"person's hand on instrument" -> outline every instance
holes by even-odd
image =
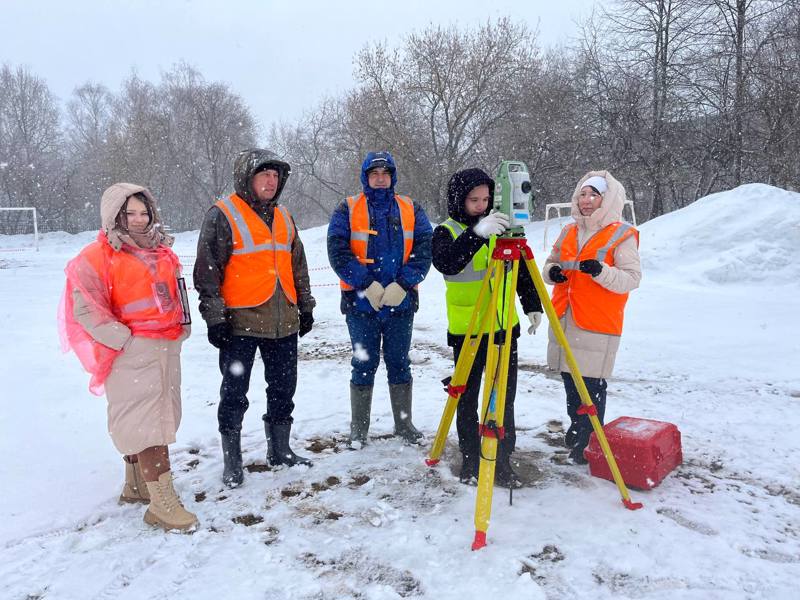
[[[508,216],[500,212],[494,212],[481,219],[472,227],[475,234],[487,240],[491,235],[501,235],[509,227],[510,223]]]

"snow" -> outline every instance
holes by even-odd
[[[264,465],[263,390],[257,361],[243,433],[246,480],[241,489],[224,490],[215,413],[221,375],[193,297],[195,328],[183,351],[183,420],[172,453],[177,489],[202,524],[194,535],[165,534],[142,523],[142,506],[117,504],[124,468],[105,431],[105,401],[88,393],[88,378],[73,355],[60,354],[55,322],[65,263],[96,235],[43,234],[38,253],[32,249],[32,236],[0,236],[0,318],[4,324],[0,361],[3,403],[0,424],[0,478],[6,485],[0,497],[0,598],[386,599],[393,598],[632,598],[665,599],[796,598],[800,567],[800,380],[800,321],[797,316],[800,238],[800,195],[764,185],[749,185],[708,197],[641,226],[642,287],[631,294],[616,371],[610,382],[606,422],[625,415],[676,423],[682,434],[684,463],[652,491],[631,490],[632,500],[645,503],[640,511],[625,510],[615,485],[563,461],[564,394],[560,378],[545,370],[546,331],[520,339],[517,411],[519,469],[533,484],[515,492],[510,506],[507,490],[495,488],[487,548],[471,552],[475,489],[457,482],[458,455],[453,424],[442,463],[431,469],[423,463],[428,447],[406,446],[390,435],[393,424],[383,366],[376,379],[370,443],[359,451],[347,451],[344,441],[349,430],[349,376],[351,351],[333,272],[327,266],[324,226],[303,231],[317,302],[314,330],[302,339],[292,447],[315,460],[314,466],[267,470]],[[422,286],[411,354],[414,379],[414,422],[431,442],[445,404],[440,380],[452,372],[451,351],[446,347],[444,293],[442,277],[433,270]],[[176,250],[190,273],[197,232],[177,235]],[[527,226],[528,241],[541,265],[542,222]]]

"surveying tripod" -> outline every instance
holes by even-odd
[[[529,272],[555,335],[564,352],[583,405],[577,411],[588,416],[626,508],[634,511],[643,505],[632,501],[619,470],[578,367],[525,237],[506,234],[497,239],[484,276],[476,305],[471,316],[456,366],[447,388],[448,398],[426,465],[433,466],[439,462],[460,396],[465,392],[468,379],[483,336],[488,335],[493,338],[487,349],[479,431],[481,437],[479,473],[474,520],[475,534],[472,549],[477,550],[485,546],[491,510],[498,442],[505,437],[504,415],[513,323],[511,318],[521,259]],[[508,308],[504,332],[499,338],[495,337],[494,326],[501,287],[503,290],[502,306]],[[511,267],[510,285],[505,285],[507,266]],[[480,307],[488,306],[480,320]]]

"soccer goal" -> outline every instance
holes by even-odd
[[[29,235],[32,231],[33,235],[33,247],[38,251],[38,243],[39,239],[38,228],[37,212],[35,207],[16,207],[12,208],[4,207],[0,207],[0,235]],[[0,252],[4,249],[0,247]]]
[[[561,217],[561,209],[571,209],[572,203],[570,202],[566,202],[564,203],[556,203],[546,204],[545,209],[544,229],[543,238],[543,249],[548,251],[548,223],[551,210],[555,210],[556,219]],[[629,200],[625,200],[623,208],[623,220],[625,217],[625,207],[629,207],[631,218],[629,222],[635,226],[637,226],[636,218],[633,201]]]

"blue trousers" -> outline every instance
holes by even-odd
[[[220,390],[220,403],[218,409],[218,421],[220,433],[226,434],[240,431],[245,413],[249,405],[247,397],[251,373],[257,349],[260,353],[264,366],[264,374],[266,383],[267,411],[262,418],[266,421],[274,423],[292,422],[293,402],[297,379],[297,333],[283,338],[272,339],[244,336],[233,336],[232,341],[220,350],[219,359],[219,367],[223,378]]]
[[[413,325],[414,312],[409,311],[387,316],[354,312],[346,314],[346,320],[353,349],[351,383],[359,386],[374,385],[374,377],[380,362],[381,347],[383,347],[383,355],[390,384],[405,384],[412,381],[409,354]]]

